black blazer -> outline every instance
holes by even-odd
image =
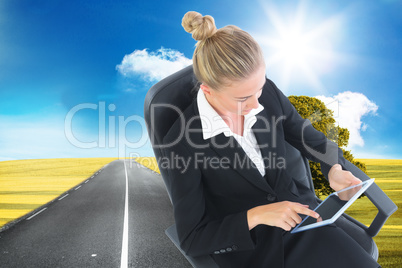
[[[159,165],[168,169],[170,180],[166,183],[172,199],[178,234],[182,249],[190,256],[211,254],[220,265],[231,267],[252,266],[254,261],[257,267],[261,267],[261,256],[270,260],[270,267],[276,267],[273,260],[278,260],[278,267],[283,260],[282,239],[283,229],[260,225],[249,232],[247,218],[247,210],[257,206],[285,200],[300,202],[314,208],[317,204],[313,193],[305,186],[299,183],[288,174],[287,170],[293,168],[285,165],[285,140],[301,151],[304,156],[311,160],[320,162],[325,177],[333,164],[339,163],[344,166],[345,160],[336,144],[327,140],[324,134],[314,129],[309,121],[302,119],[288,99],[268,78],[259,101],[265,108],[257,116],[257,121],[252,128],[264,158],[266,174],[263,178],[254,165],[234,138],[220,134],[210,139],[204,140],[202,136],[201,124],[196,99],[184,112],[184,116],[178,119],[164,138],[165,149],[163,158],[159,160]]]

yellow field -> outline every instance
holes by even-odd
[[[0,227],[9,222],[24,215],[46,203],[52,200],[81,182],[90,176],[106,164],[117,158],[74,158],[72,159],[50,159],[28,160],[4,161],[0,162]]]

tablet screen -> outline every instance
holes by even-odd
[[[334,222],[369,186],[373,183],[374,179],[370,179],[361,183],[357,185],[352,186],[331,194],[314,210],[319,214],[321,218],[317,222],[317,219],[308,216],[298,225],[293,229],[291,233],[294,233],[330,224]]]
[[[325,201],[321,206],[317,207],[314,211],[316,211],[320,216],[323,222],[324,221],[330,219],[334,216],[336,215],[336,214],[347,202],[340,199],[337,195],[331,194]],[[304,222],[300,224],[300,227],[308,225],[313,223],[317,223],[317,219],[310,217],[304,221]]]

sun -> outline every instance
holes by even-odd
[[[285,60],[286,64],[293,65],[299,65],[306,61],[309,55],[312,51],[309,45],[308,39],[299,32],[292,30],[288,30],[290,31],[285,31],[281,37],[278,41],[277,52],[280,56],[282,58]]]
[[[267,71],[275,70],[279,73],[282,85],[286,87],[293,81],[298,79],[302,79],[318,92],[322,92],[324,88],[319,78],[323,74],[328,73],[341,57],[333,48],[336,42],[341,25],[341,17],[343,16],[338,15],[327,18],[323,21],[318,21],[314,22],[311,18],[307,18],[304,6],[299,5],[294,14],[280,14],[273,6],[265,6],[264,10],[269,23],[264,25],[264,29],[261,30],[255,35],[263,50],[266,58]]]

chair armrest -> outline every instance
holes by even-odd
[[[366,190],[365,194],[369,199],[376,207],[378,209],[378,213],[370,225],[367,229],[366,232],[372,237],[376,236],[388,218],[398,209],[394,202],[374,183]],[[358,178],[363,181],[370,179],[366,174],[350,162],[346,160],[346,164],[345,168]]]

